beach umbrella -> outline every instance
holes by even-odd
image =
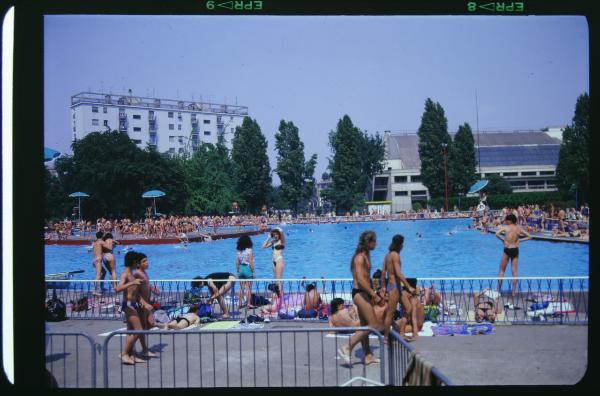
[[[473,184],[470,188],[468,192],[469,194],[478,192],[487,186],[489,182],[487,179],[482,179]]]
[[[151,198],[153,199],[154,213],[156,216],[156,207],[155,198],[164,196],[167,195],[163,192],[159,190],[149,190],[142,194],[142,198]]]
[[[78,207],[79,217],[79,221],[81,221],[81,198],[89,197],[89,195],[83,192],[74,192],[69,195],[69,197],[76,198],[78,198]]]

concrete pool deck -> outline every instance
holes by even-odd
[[[495,332],[489,335],[471,336],[422,337],[410,344],[414,349],[420,352],[425,359],[431,362],[456,385],[486,385],[495,386],[518,385],[573,385],[578,383],[586,373],[588,362],[588,327],[584,325],[544,325],[494,325]],[[85,332],[97,343],[102,344],[106,338],[107,333],[125,328],[125,324],[118,320],[68,320],[61,322],[48,324],[49,332]],[[293,328],[322,328],[328,325],[324,323],[305,323],[298,321],[273,321],[265,324],[264,329]],[[173,354],[186,353],[184,343],[180,342],[172,348],[157,350],[169,357]],[[97,386],[102,387],[102,355],[97,355]],[[250,372],[254,369],[251,362],[236,360],[243,372]],[[110,370],[118,372],[121,365],[115,354],[115,358],[110,360]],[[232,351],[232,356],[237,356],[233,343],[226,344],[217,340],[217,348],[228,346]],[[369,365],[367,371],[370,375],[376,375],[380,365]],[[343,364],[338,360],[333,360],[327,370],[338,370],[337,366]],[[363,372],[363,364],[354,364],[358,371]],[[234,381],[233,386],[254,386],[250,383],[243,383],[236,385]],[[143,367],[139,367],[140,371],[146,372],[146,363],[142,363]],[[54,358],[54,364],[60,364],[60,356]],[[74,386],[72,377],[66,384]],[[377,345],[376,340],[372,340],[370,345]],[[354,351],[360,355],[360,346]],[[83,351],[80,359],[86,359]],[[145,382],[139,386],[146,387]]]

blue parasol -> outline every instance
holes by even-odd
[[[78,198],[78,207],[79,217],[79,221],[81,221],[81,198],[84,197],[89,197],[89,195],[83,192],[76,192],[69,194],[69,197],[76,198]]]
[[[482,179],[472,185],[469,190],[468,193],[474,193],[478,192],[487,186],[489,182],[487,179]]]
[[[155,198],[164,196],[167,195],[163,192],[159,190],[150,190],[143,193],[142,198],[153,198],[154,213],[156,216],[156,207]]]

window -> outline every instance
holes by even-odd
[[[178,130],[181,130],[182,127],[181,124],[178,124]]]
[[[178,142],[179,144],[183,144],[183,138],[182,136],[178,136]]]
[[[105,106],[103,106],[103,113],[107,113],[107,107]]]
[[[178,116],[178,120],[181,121],[182,121],[182,115],[179,111]]]
[[[98,106],[92,106],[92,112],[97,113],[98,113]]]
[[[139,119],[141,119],[141,115],[135,114],[133,115],[133,119],[141,120]]]
[[[408,191],[395,191],[394,194],[396,196],[406,196],[408,195]]]
[[[210,120],[204,119],[203,122],[205,124],[210,124]]]
[[[140,144],[142,143],[141,140],[136,139],[132,139],[132,141],[136,144]]]
[[[74,133],[76,131],[76,127],[74,125],[73,130]]]
[[[507,177],[518,176],[518,172],[504,172],[503,175],[505,177]]]
[[[175,113],[171,112],[168,112],[168,118],[173,118],[173,114]]]
[[[394,176],[394,183],[406,183],[407,181],[407,176]]]
[[[211,132],[209,131],[204,131],[204,135],[206,136],[210,136],[211,134]]]
[[[99,120],[97,119],[92,119],[92,125],[94,126],[98,126],[99,124]]]
[[[540,175],[553,175],[556,173],[553,171],[540,171]]]
[[[383,201],[387,200],[387,191],[383,190],[379,190],[381,191],[375,191],[373,195],[373,200],[376,201]]]
[[[537,174],[537,172],[535,171],[531,171],[529,172],[521,172],[521,176],[536,176]]]
[[[411,194],[413,196],[422,195],[426,195],[426,190],[414,190],[416,191],[412,191]]]
[[[485,176],[489,177],[490,176],[498,176],[501,174],[497,173],[485,173]]]
[[[233,121],[233,116],[230,116],[230,121]]]
[[[141,127],[133,127],[133,131],[136,132],[141,132]]]
[[[169,130],[174,130],[174,124],[169,124]]]
[[[169,136],[169,143],[174,143],[174,138],[176,137],[172,136]]]
[[[375,180],[375,188],[387,188],[388,178],[386,177],[376,177]]]
[[[411,176],[411,182],[415,183],[420,182],[422,182],[422,178],[421,175],[415,175]]]
[[[75,113],[73,113],[72,116],[73,119],[77,118],[76,117]]]
[[[103,124],[104,126],[108,126],[108,120],[103,120]]]
[[[528,184],[530,187],[533,186],[544,186],[545,183],[544,180],[538,180],[534,181],[529,181]]]
[[[232,128],[230,129],[231,133],[234,133],[234,128]]]
[[[169,148],[169,151],[167,152],[171,153],[175,153],[175,148]]]
[[[185,152],[184,151],[184,149],[183,148],[179,148],[178,152],[181,153]]]

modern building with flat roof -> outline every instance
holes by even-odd
[[[221,104],[193,101],[140,97],[134,96],[130,89],[128,95],[121,95],[85,92],[71,96],[72,136],[73,140],[80,139],[92,132],[115,130],[127,134],[138,147],[144,148],[148,145],[155,147],[158,152],[181,153],[193,153],[201,142],[217,144],[220,140],[230,149],[235,127],[241,126],[244,116],[248,116],[248,107],[244,106]]]
[[[510,183],[515,193],[538,191],[556,191],[555,176],[561,141],[558,137],[560,128],[553,128],[545,131],[482,132],[474,135],[476,160],[478,164],[478,177],[483,178],[495,174],[502,176]],[[421,163],[418,151],[419,138],[416,133],[396,134],[386,131],[384,138],[386,150],[386,157],[383,172],[373,178],[371,201],[391,201],[391,212],[396,213],[411,209],[413,203],[425,201],[430,198],[428,190],[422,183],[420,168]]]

